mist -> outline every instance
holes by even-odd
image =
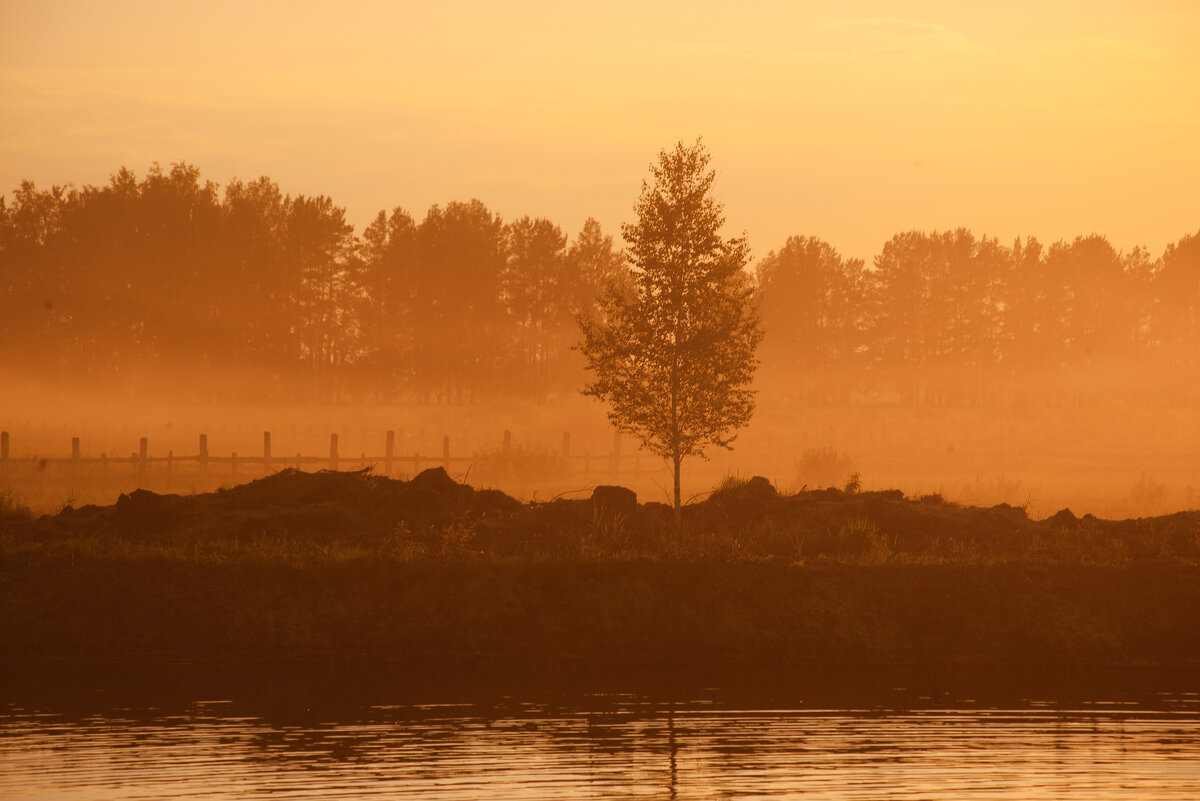
[[[594,314],[603,291],[629,291],[620,237],[592,220],[570,233],[546,216],[503,219],[480,200],[453,201],[418,212],[393,207],[357,233],[334,198],[288,193],[267,177],[218,185],[184,162],[140,176],[123,167],[103,186],[38,188],[26,181],[0,205],[0,355],[5,389],[0,424],[10,437],[9,485],[41,512],[81,503],[108,503],[137,484],[174,492],[204,491],[288,466],[327,467],[334,434],[339,468],[383,467],[388,431],[392,432],[391,474],[402,477],[445,461],[453,476],[535,501],[621,482],[647,500],[665,499],[668,467],[611,428],[602,405],[578,395],[587,377],[578,352],[578,315]],[[755,416],[729,450],[690,463],[683,476],[686,497],[701,499],[725,476],[763,474],[785,490],[860,483],[976,505],[1006,503],[1043,517],[1063,507],[1112,518],[1155,515],[1200,505],[1200,233],[1185,233],[1161,253],[1116,250],[1100,232],[1043,244],[1033,236],[1006,242],[964,229],[896,232],[868,263],[811,234],[797,233],[753,261],[763,329]],[[201,475],[192,462],[203,434],[215,463]],[[151,463],[136,463],[142,437]],[[264,460],[264,431],[271,434],[271,460]],[[81,464],[68,462],[76,436]]]

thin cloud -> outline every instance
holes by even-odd
[[[1044,52],[1068,52],[1104,56],[1132,61],[1156,62],[1166,60],[1167,54],[1162,50],[1133,40],[1092,37],[1076,37],[1050,40],[1038,44],[1037,49]]]
[[[952,36],[957,38],[958,34],[954,30],[946,26],[933,23],[896,18],[870,18],[866,19],[845,20],[829,23],[824,27],[838,29],[858,29],[872,31],[877,31],[899,35]]]
[[[843,44],[853,49],[881,52],[903,52],[932,47],[964,47],[970,44],[964,36],[948,26],[916,20],[897,18],[866,18],[832,22],[823,26],[823,30],[843,33],[850,41]]]

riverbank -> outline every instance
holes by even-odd
[[[229,490],[185,497],[135,493],[111,507],[72,510],[38,520],[11,520],[0,527],[0,651],[10,659],[316,660],[416,663],[683,665],[700,662],[772,665],[1200,666],[1200,514],[1118,523],[1059,514],[1045,521],[1029,521],[1018,508],[973,509],[891,493],[820,492],[781,497],[764,481],[729,482],[704,503],[689,507],[682,533],[675,535],[667,508],[637,502],[619,490],[599,491],[594,498],[525,506],[498,493],[471,490],[432,470],[408,483],[356,474],[287,473]]]

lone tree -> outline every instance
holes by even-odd
[[[673,464],[675,522],[680,522],[680,466],[684,457],[705,455],[707,445],[730,448],[735,430],[749,422],[753,409],[752,375],[758,363],[754,353],[762,337],[751,281],[743,270],[750,257],[745,238],[723,239],[718,233],[724,222],[723,206],[709,195],[716,174],[708,168],[710,156],[698,139],[692,147],[680,143],[659,155],[635,205],[637,222],[621,226],[631,267],[632,291],[611,287],[601,299],[597,316],[580,316],[583,341],[579,347],[596,379],[581,391],[610,404],[609,418],[618,429],[638,437],[646,448]]]

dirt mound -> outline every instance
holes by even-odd
[[[289,468],[242,485],[205,494],[185,496],[138,490],[120,497],[114,506],[71,509],[35,522],[38,529],[65,532],[87,530],[120,536],[184,538],[218,537],[222,535],[297,537],[313,539],[342,539],[373,538],[392,533],[402,524],[410,530],[448,527],[456,521],[501,518],[519,511],[522,503],[496,490],[478,491],[452,480],[441,467],[424,471],[408,482],[373,475],[368,471],[322,471],[310,473]]]

